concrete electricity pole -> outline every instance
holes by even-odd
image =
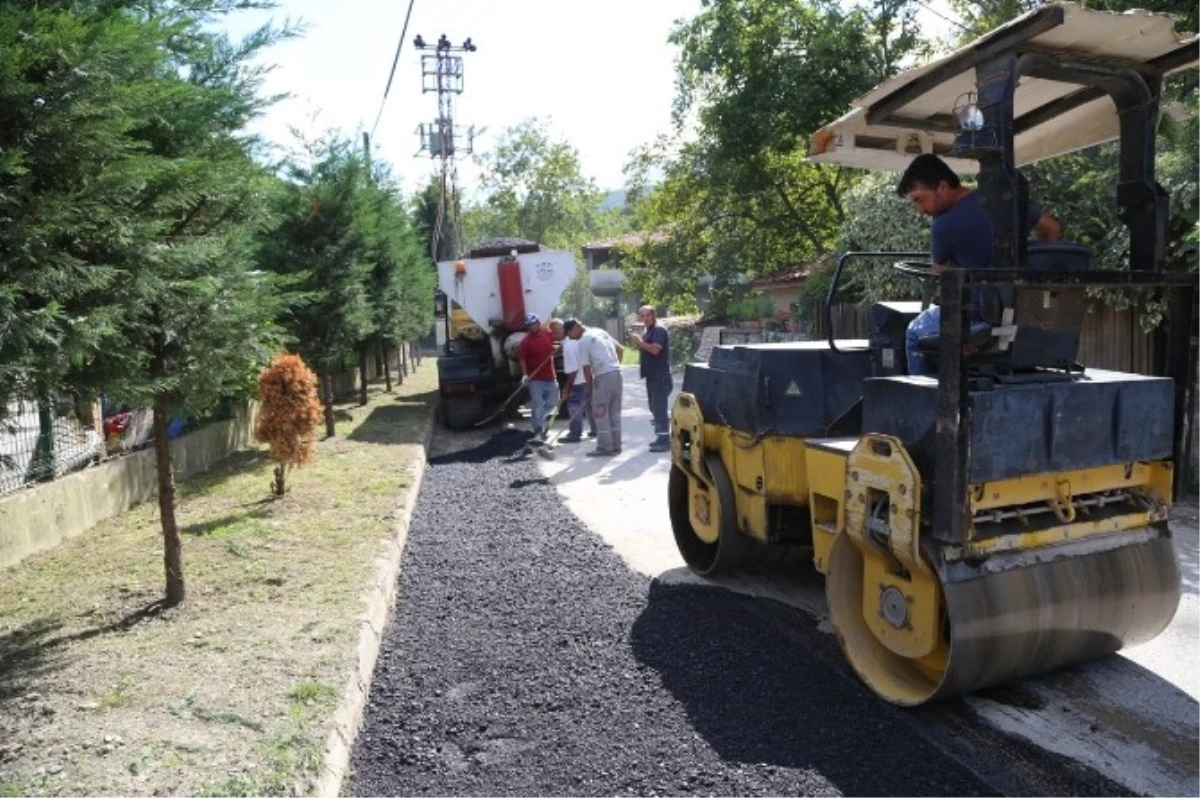
[[[419,125],[417,130],[420,146],[418,153],[426,153],[439,160],[440,199],[437,220],[433,234],[435,256],[437,260],[449,260],[461,254],[461,217],[457,191],[455,158],[460,153],[468,155],[473,151],[474,127],[468,128],[464,137],[457,134],[453,117],[453,97],[463,92],[463,60],[459,53],[476,51],[476,47],[469,36],[461,45],[452,45],[444,33],[435,44],[427,44],[419,34],[414,38],[414,46],[419,50],[432,50],[433,54],[422,55],[422,93],[436,91],[438,96],[438,116],[435,122]]]

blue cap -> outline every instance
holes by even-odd
[[[532,313],[527,313],[525,317],[525,326],[529,326],[533,324],[537,324],[540,323],[540,318],[536,314]]]

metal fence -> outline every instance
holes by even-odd
[[[85,427],[77,418],[55,414],[51,408],[28,402],[14,402],[7,407],[0,424],[0,496],[32,482],[44,481],[85,466],[103,456],[105,446],[97,429]]]
[[[15,400],[0,412],[0,497],[30,485],[55,479],[105,460],[145,448],[153,441],[153,418],[151,409],[103,409],[99,403],[81,406]],[[396,381],[421,362],[419,345],[409,344],[402,353],[396,348],[389,352],[387,364]],[[168,435],[172,438],[201,424],[230,417],[231,408],[222,402],[213,413],[201,419],[173,418],[168,425]],[[348,368],[334,375],[334,396],[343,397],[357,390],[359,383],[358,369]],[[382,379],[383,361],[372,356],[367,363],[367,381]]]

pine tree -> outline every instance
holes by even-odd
[[[0,335],[0,357],[8,388],[45,395],[105,390],[114,401],[153,407],[159,508],[163,531],[167,605],[182,602],[185,592],[167,429],[172,414],[212,407],[221,397],[251,392],[258,369],[278,347],[273,284],[253,269],[254,239],[270,217],[262,198],[273,179],[254,163],[243,127],[266,103],[257,96],[261,73],[247,64],[259,51],[291,32],[264,27],[236,45],[212,30],[211,20],[234,9],[259,5],[232,0],[105,3],[84,1],[58,4],[5,4],[0,10],[0,36],[17,46],[0,48],[0,311],[11,334]]]

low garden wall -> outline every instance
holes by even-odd
[[[148,448],[0,498],[0,568],[16,564],[31,554],[54,547],[63,541],[80,534],[101,521],[121,513],[154,496],[157,485],[154,449]],[[203,471],[253,441],[253,426],[258,411],[255,403],[237,408],[234,418],[209,424],[170,443],[175,476],[179,477]]]

